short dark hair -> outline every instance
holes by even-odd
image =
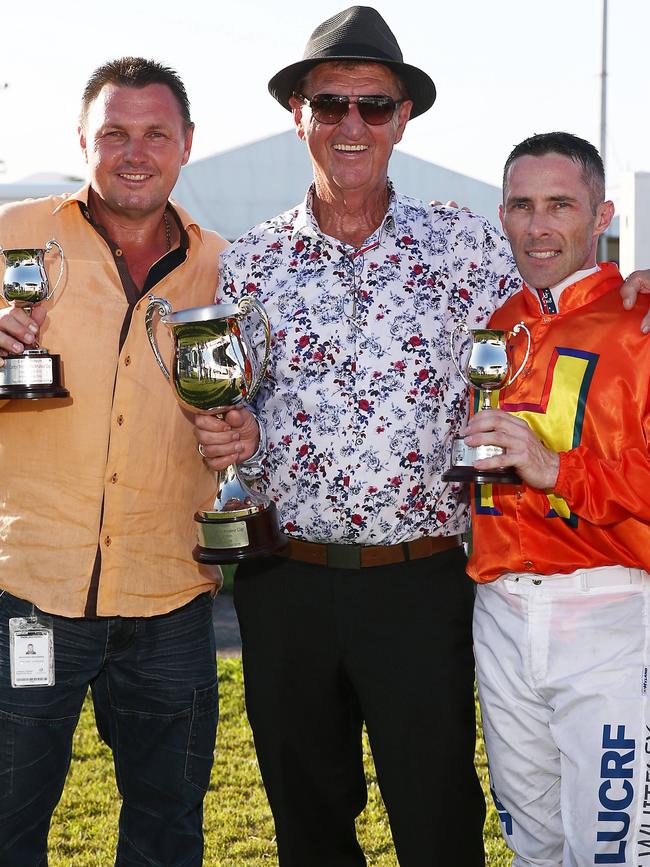
[[[581,166],[583,179],[590,190],[590,198],[593,211],[605,198],[605,174],[603,162],[598,151],[591,143],[572,134],[564,132],[551,132],[531,136],[515,146],[509,155],[504,166],[503,181],[503,190],[506,186],[510,167],[516,159],[527,155],[540,157],[550,153],[557,153],[572,160]]]
[[[138,57],[123,57],[108,62],[97,68],[90,76],[83,91],[80,118],[80,123],[83,128],[91,104],[97,97],[104,86],[110,84],[126,87],[143,88],[151,84],[162,84],[169,87],[176,99],[186,128],[193,126],[190,113],[190,104],[184,84],[176,71],[158,62]]]

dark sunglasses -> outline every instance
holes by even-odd
[[[392,118],[396,109],[405,99],[396,100],[386,95],[363,95],[352,98],[344,95],[324,94],[318,94],[311,98],[297,93],[293,95],[298,99],[308,104],[315,119],[320,123],[333,125],[340,123],[349,111],[351,104],[356,104],[360,115],[364,122],[370,125],[382,125],[388,123]]]

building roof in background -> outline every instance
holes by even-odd
[[[312,179],[311,166],[305,146],[292,129],[191,163],[184,167],[172,196],[183,205],[202,226],[214,229],[230,240],[237,238],[250,227],[291,207],[302,200]],[[500,202],[500,190],[496,187],[399,151],[395,149],[391,158],[389,174],[399,192],[428,201],[435,198],[443,202],[452,199],[487,217],[491,222],[498,225],[497,209]]]

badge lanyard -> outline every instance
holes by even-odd
[[[11,685],[16,688],[54,685],[55,679],[53,629],[52,618],[39,612],[33,606],[30,616],[9,619]]]

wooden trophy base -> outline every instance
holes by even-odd
[[[236,514],[220,513],[220,518],[212,517],[219,513],[198,511],[194,517],[197,527],[198,543],[192,552],[194,560],[203,564],[217,565],[235,563],[248,559],[270,556],[286,546],[289,540],[280,530],[275,503],[271,502],[267,508],[248,514]]]
[[[522,484],[522,480],[513,468],[505,468],[501,470],[479,470],[470,466],[456,466],[442,474],[442,480],[446,482],[455,481],[455,482],[466,483],[472,482],[483,485],[492,484],[505,484],[518,485]]]
[[[9,355],[4,360],[4,365],[0,370],[0,399],[37,399],[69,397],[69,391],[62,385],[62,368],[60,354],[51,355],[44,349],[26,350],[19,355]]]

